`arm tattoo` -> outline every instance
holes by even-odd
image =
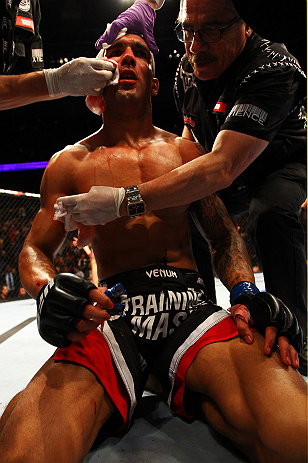
[[[37,256],[37,259],[38,263],[43,271],[47,272],[46,273],[55,275],[55,268],[52,262],[45,254],[41,253],[40,252]]]
[[[203,146],[197,142],[195,142],[195,145],[199,153],[199,155],[203,155],[207,153],[207,152]]]
[[[192,214],[195,221],[197,221],[207,239],[210,243],[213,257],[213,264],[218,277],[229,290],[237,283],[241,281],[249,281],[254,282],[254,276],[245,243],[232,222],[224,205],[217,195],[215,194],[202,199],[202,200],[192,204]]]

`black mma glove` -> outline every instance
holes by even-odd
[[[289,340],[290,343],[299,353],[302,348],[303,342],[303,334],[296,317],[281,300],[275,297],[271,294],[267,292],[261,292],[254,294],[243,294],[236,298],[233,304],[242,304],[247,307],[254,322],[256,327],[261,334],[265,335],[265,331],[268,326],[273,326],[277,328],[277,337],[282,336],[286,336]]]
[[[38,330],[42,338],[50,344],[61,348],[68,347],[71,343],[66,336],[70,333],[77,330],[73,323],[75,318],[83,318],[83,311],[86,306],[91,303],[88,297],[90,290],[97,288],[94,284],[76,275],[67,273],[62,273],[57,275],[42,288],[37,298],[37,318]]]

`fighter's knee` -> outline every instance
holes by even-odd
[[[0,436],[3,429],[8,418],[14,409],[22,393],[23,392],[18,392],[9,403],[5,409],[0,419]]]
[[[259,461],[263,463],[292,463],[307,463],[307,420],[305,414],[299,413],[298,419],[294,420],[291,420],[287,418],[277,421],[275,426],[271,426],[269,423],[264,423],[260,427],[260,431],[259,435],[260,439],[257,448],[257,453],[259,457]]]
[[[25,391],[21,391],[12,399],[6,408],[0,420],[0,463],[33,463],[33,453],[35,454],[36,443],[33,435],[31,438],[32,442],[32,449],[29,449],[28,455],[25,446],[25,438],[23,428],[18,427],[28,418],[25,414],[19,411],[19,403]],[[29,432],[30,436],[31,432]]]

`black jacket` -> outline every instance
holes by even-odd
[[[240,189],[253,180],[257,181],[266,174],[271,172],[288,162],[299,162],[306,163],[306,112],[303,105],[306,93],[306,77],[297,60],[289,53],[284,45],[270,42],[253,33],[240,56],[236,60],[221,76],[216,83],[212,81],[200,81],[194,74],[186,55],[182,59],[177,71],[174,89],[175,100],[179,112],[183,115],[184,123],[192,132],[196,140],[210,152],[218,132],[224,129],[236,131],[269,141],[269,144],[262,154],[231,184],[230,191]]]
[[[41,16],[39,0],[0,0],[1,10],[1,46],[2,52],[0,59],[0,74],[15,74],[26,73],[44,68],[43,57],[42,40],[39,31],[39,25]]]

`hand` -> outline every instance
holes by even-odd
[[[68,232],[66,222],[68,222],[70,226],[74,226],[71,221],[75,222],[75,229],[79,227],[79,223],[86,225],[95,225],[104,224],[120,217],[119,209],[125,196],[125,192],[124,188],[117,188],[105,186],[93,186],[88,193],[70,196],[61,197],[57,199],[55,207],[55,218],[65,223],[65,228]],[[67,220],[67,215],[72,220]]]
[[[270,355],[277,338],[280,354],[283,364],[287,366],[291,366],[297,370],[299,367],[299,358],[296,350],[289,342],[288,338],[284,336],[277,337],[277,328],[272,326],[268,326],[265,331],[264,353],[269,356]],[[253,331],[248,327],[254,325],[249,312],[245,306],[238,304],[230,308],[231,312],[236,324],[240,336],[244,339],[247,344],[253,344]]]
[[[45,77],[49,93],[51,97],[56,97],[65,95],[76,96],[84,96],[88,95],[97,96],[113,77],[116,67],[114,63],[107,59],[91,58],[86,58],[82,57],[73,60],[63,65],[59,68],[53,69],[48,69],[44,70]]]
[[[85,102],[87,107],[95,114],[97,115],[101,115],[105,110],[105,103],[101,91],[100,94],[95,96],[91,95],[87,95]],[[112,79],[108,81],[107,80],[106,87],[112,85],[118,85],[119,81],[119,73],[118,66],[117,62],[110,59],[109,62],[114,63],[115,67],[114,73]],[[96,58],[106,60],[108,60],[104,55],[103,49],[102,51],[101,49]]]
[[[106,320],[110,318],[111,314],[106,310],[112,310],[114,305],[110,299],[110,298],[105,295],[106,288],[98,288],[90,290],[89,295],[89,301],[93,303],[86,305],[83,311],[83,318],[74,318],[73,324],[76,330],[72,332],[67,335],[67,339],[70,341],[76,341],[84,339],[92,330],[97,328],[100,325]],[[97,305],[93,305],[94,302]]]
[[[110,315],[107,311],[112,309],[114,305],[112,301],[104,294],[104,290],[98,288],[92,283],[75,275],[67,273],[63,273],[57,275],[42,288],[37,299],[37,320],[39,333],[44,340],[52,345],[63,348],[69,346],[72,341],[85,338],[89,332],[105,320],[109,319]],[[93,302],[99,303],[96,306],[92,305]]]
[[[149,48],[153,53],[157,54],[159,50],[156,44],[153,33],[154,23],[156,16],[155,10],[144,0],[136,0],[132,6],[118,16],[112,23],[108,25],[104,33],[97,41],[95,45],[97,49],[106,48],[114,42],[118,38],[124,35],[129,30],[141,33]]]

